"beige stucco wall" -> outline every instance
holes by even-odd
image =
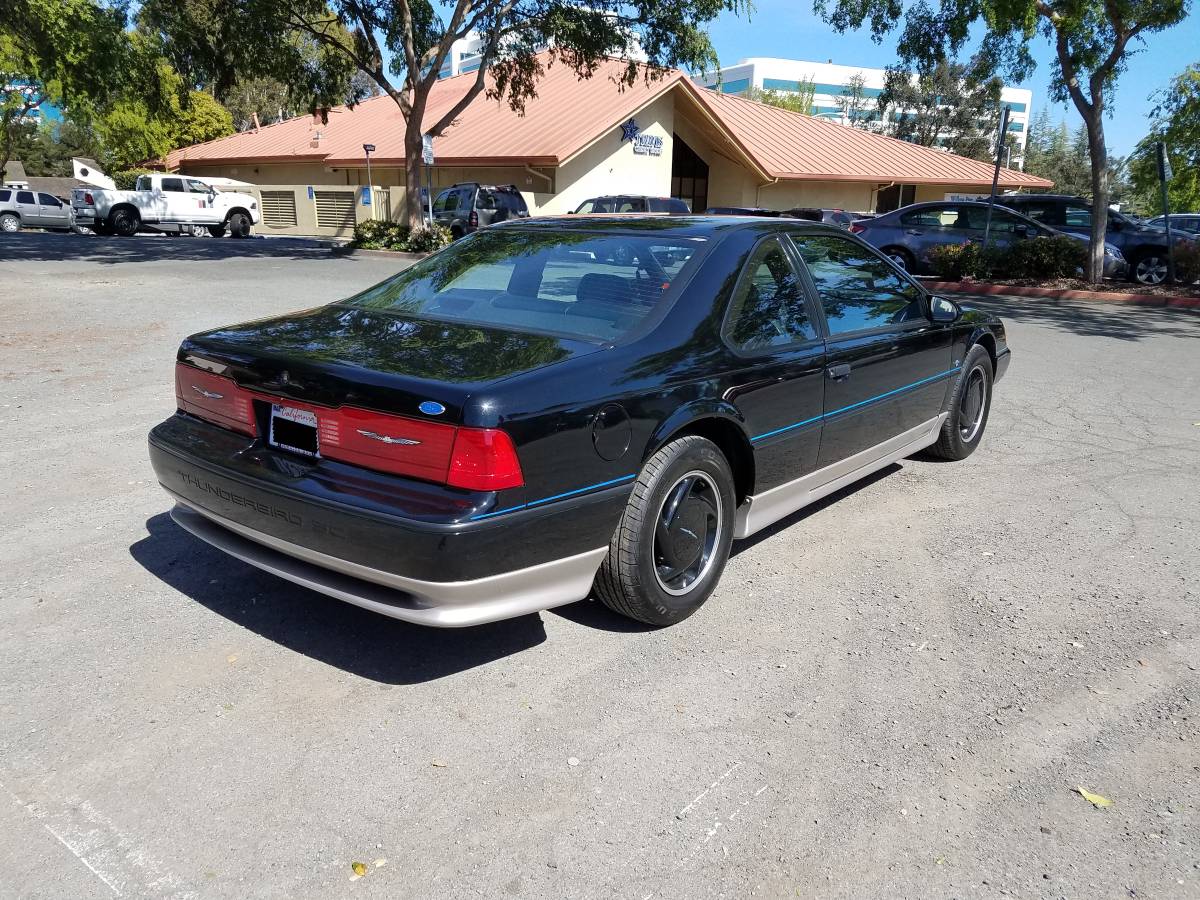
[[[635,154],[632,142],[622,141],[622,129],[615,125],[581,153],[558,169],[556,177],[557,193],[541,200],[536,211],[545,214],[563,214],[573,211],[584,201],[592,197],[620,193],[667,196],[670,191],[672,148],[675,113],[673,96],[669,94],[655,101],[634,116],[642,133],[663,138],[663,150],[660,156]]]
[[[987,197],[990,192],[990,186],[922,185],[916,185],[915,202],[923,202],[944,201],[947,194],[954,194]]]
[[[874,184],[843,182],[807,182],[783,182],[762,186],[758,191],[760,206],[775,209],[786,209],[795,207],[834,208],[857,212],[872,211],[874,203]]]

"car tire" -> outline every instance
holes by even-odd
[[[888,247],[881,251],[898,266],[911,274],[915,272],[915,260],[911,252],[902,247]]]
[[[92,232],[96,235],[101,236],[111,236],[112,232],[107,223],[97,219],[91,227]]]
[[[115,211],[109,216],[109,224],[113,232],[118,236],[127,237],[135,235],[140,227],[140,218],[136,212],[126,207]]]
[[[955,461],[965,459],[978,447],[984,433],[990,411],[994,374],[990,355],[984,347],[977,344],[970,348],[962,367],[948,404],[948,415],[942,426],[938,441],[928,449],[932,456],[945,460]]]
[[[234,212],[229,217],[227,221],[230,236],[234,238],[241,239],[248,237],[250,235],[251,223],[249,216],[241,212]]]
[[[1168,258],[1165,250],[1150,249],[1137,254],[1130,265],[1130,270],[1133,280],[1143,285],[1156,286],[1165,282],[1168,271]]]
[[[0,216],[0,232],[7,233],[18,233],[21,229],[21,220],[16,214],[7,213]]]
[[[692,615],[707,599],[718,582],[729,556],[734,526],[735,490],[730,464],[715,444],[697,435],[674,440],[655,453],[644,465],[595,581],[596,596],[609,608],[637,621],[656,626],[674,625]]]

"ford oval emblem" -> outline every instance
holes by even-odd
[[[430,415],[440,415],[445,412],[445,407],[441,404],[432,400],[427,400],[420,403],[418,408],[423,413]]]

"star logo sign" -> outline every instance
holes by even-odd
[[[621,142],[629,141],[634,142],[640,133],[640,129],[635,120],[632,118],[621,126],[622,134]]]

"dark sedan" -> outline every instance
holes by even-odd
[[[922,449],[945,459],[963,459],[978,447],[988,419],[993,384],[1011,358],[1000,320],[928,294],[870,246],[838,228],[793,220],[684,217],[520,220],[478,232],[349,300],[291,315],[212,330],[187,338],[178,350],[175,383],[178,411],[149,434],[150,455],[160,483],[177,502],[172,515],[186,530],[241,559],[299,584],[393,617],[430,625],[463,626],[532,612],[595,595],[613,609],[649,624],[672,624],[692,614],[714,590],[735,539],[746,537],[825,495]]]
[[[928,255],[934,247],[969,242],[983,243],[987,218],[987,203],[974,201],[916,203],[870,219],[856,221],[848,227],[851,232],[858,234],[908,271],[920,274],[931,274]],[[1001,205],[995,205],[992,213],[989,246],[1002,249],[1017,241],[1060,234],[1085,243],[1089,238],[1068,232],[1061,232]],[[1121,277],[1127,272],[1127,264],[1117,247],[1106,244],[1104,270],[1105,277]]]

